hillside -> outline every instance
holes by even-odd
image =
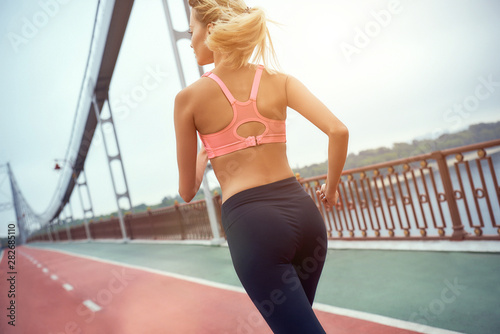
[[[444,134],[435,139],[430,139],[414,140],[410,143],[394,143],[391,148],[382,147],[360,151],[357,155],[353,153],[349,154],[344,168],[345,170],[408,157],[428,153],[435,151],[468,145],[496,139],[500,139],[500,121],[495,123],[480,123],[469,126],[468,129],[456,133]],[[293,170],[304,178],[321,175],[327,173],[327,161],[319,164],[314,164]]]

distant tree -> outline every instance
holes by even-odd
[[[414,140],[409,143],[404,143],[398,142],[393,144],[392,148],[382,147],[360,151],[358,154],[352,153],[348,155],[344,169],[351,169],[403,158],[429,153],[434,151],[447,149],[498,139],[500,138],[500,121],[495,123],[481,123],[472,125],[466,130],[454,133],[443,134],[436,139],[428,139]],[[300,173],[301,177],[306,178],[325,174],[327,171],[327,162],[298,168],[294,172]]]

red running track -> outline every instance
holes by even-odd
[[[0,304],[1,314],[0,333],[47,334],[133,334],[165,333],[222,334],[266,334],[271,332],[246,294],[239,292],[188,281],[162,274],[94,260],[53,251],[19,246],[16,250],[15,277],[15,327],[8,325],[7,308],[11,299],[6,298],[11,285],[7,280],[11,275],[7,274],[7,253],[5,249],[0,265],[2,276],[0,283]],[[367,321],[315,310],[316,314],[328,334],[350,334],[354,333],[377,334],[398,334],[414,332]]]

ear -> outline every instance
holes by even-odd
[[[207,29],[209,36],[211,33],[211,31],[214,25],[212,24],[214,23],[208,23],[207,25]]]

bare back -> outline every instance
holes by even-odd
[[[294,175],[288,163],[285,143],[269,143],[247,148],[211,159],[212,166],[221,186],[223,201],[240,191],[287,178]],[[226,127],[233,118],[233,108],[215,81],[208,78],[202,78],[191,87],[197,93],[192,95],[192,115],[197,131],[204,135],[218,132]],[[277,120],[285,120],[287,106],[286,87],[286,75],[278,73],[272,75],[264,71],[261,79],[256,101],[258,110],[262,116]],[[256,67],[252,65],[235,71],[219,73],[215,70],[213,71],[225,84],[236,100],[246,102],[249,98]],[[248,122],[240,126],[237,130],[238,135],[244,137],[261,135],[266,128],[262,123],[254,122]]]

